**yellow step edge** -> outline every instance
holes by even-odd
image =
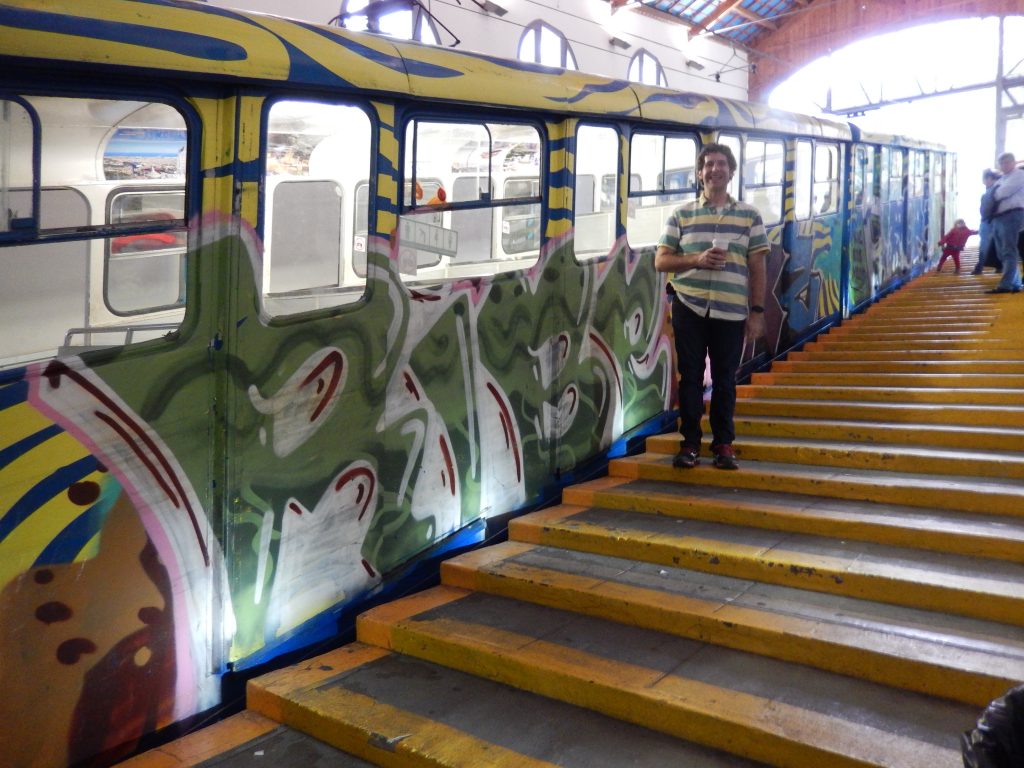
[[[846,372],[886,374],[893,373],[955,374],[959,373],[1024,375],[1024,361],[1011,361],[988,363],[976,361],[826,361],[788,360],[773,361],[771,370],[779,372],[792,372],[796,373],[813,372]]]
[[[839,386],[882,386],[896,388],[949,388],[954,390],[971,388],[1024,389],[1024,375],[953,373],[943,374],[866,372],[862,373],[850,372],[841,373],[769,371],[752,374],[750,382],[754,385]]]
[[[924,403],[962,405],[1024,406],[1024,391],[1008,389],[1004,390],[969,388],[962,389],[940,388],[905,388],[892,389],[881,386],[862,387],[844,386],[805,386],[776,384],[770,385],[747,384],[736,386],[736,399],[750,399],[754,398],[847,401],[863,403],[894,403],[903,404]]]
[[[887,421],[897,424],[922,424],[943,426],[969,426],[1007,428],[1024,428],[1024,409],[1011,410],[977,406],[961,407],[927,403],[905,404],[872,403],[866,404],[853,401],[824,401],[789,399],[753,399],[739,398],[736,404],[736,415],[741,416],[781,416],[793,418],[831,419],[863,422]]]
[[[307,685],[288,690],[279,685],[263,687],[262,677],[249,682],[247,695],[250,707],[272,711],[286,724],[337,748],[380,766],[430,766],[440,768],[474,768],[479,765],[494,768],[547,768],[553,764],[534,759],[472,736],[449,726],[377,701],[371,697],[336,686],[323,688]],[[358,642],[307,662],[331,668],[328,679],[387,655],[388,652]]]
[[[994,479],[1024,479],[1024,454],[1018,455],[993,454],[984,457],[965,451],[941,453],[942,449],[926,446],[892,446],[822,440],[811,442],[799,438],[771,437],[761,439],[757,436],[745,435],[737,438],[733,445],[740,459],[841,469],[845,468],[948,476],[955,475]],[[676,453],[670,440],[649,439],[646,446],[650,453]],[[705,456],[710,456],[710,444],[705,440]]]
[[[680,595],[507,561],[523,552],[521,543],[512,549],[500,544],[479,551],[487,556],[469,559],[459,556],[442,564],[442,580],[448,585],[570,611],[778,659],[812,665],[820,669],[983,707],[1017,683],[1024,673],[1021,664],[976,650],[944,648],[939,655],[935,643],[866,629]]]
[[[118,763],[121,768],[191,768],[256,739],[278,728],[282,724],[255,712],[246,710],[174,741]]]
[[[845,512],[817,505],[798,508],[782,503],[757,502],[682,494],[652,492],[648,489],[634,491],[625,483],[614,489],[567,488],[563,495],[565,505],[600,507],[772,530],[883,544],[922,550],[1018,562],[1024,562],[1024,540],[1009,538],[996,531],[986,535],[969,530],[936,529],[929,521],[912,522],[904,519],[887,517],[881,508],[875,516]]]
[[[950,425],[907,424],[879,422],[831,421],[809,419],[804,420],[794,417],[787,421],[751,416],[738,416],[734,419],[737,435],[736,444],[740,445],[749,438],[764,437],[785,440],[849,443],[860,443],[873,450],[901,450],[906,447],[943,450],[1024,452],[1024,429],[1018,430]],[[646,440],[647,452],[673,454],[679,450],[679,436],[675,434],[650,436]],[[701,423],[705,435],[711,435],[710,426],[706,420]]]
[[[674,736],[777,766],[837,768],[875,766],[910,768],[951,765],[958,752],[758,696],[738,692],[586,653],[520,634],[448,620],[418,621],[410,618],[391,625],[391,644],[402,653],[592,710]]]
[[[667,455],[642,454],[638,456],[615,459],[609,464],[609,474],[623,478],[658,480],[697,485],[710,485],[753,490],[776,491],[866,501],[1017,517],[1024,513],[1024,492],[1010,491],[1008,485],[996,488],[944,481],[941,477],[908,479],[897,474],[860,476],[826,468],[752,466],[748,462],[738,471],[729,472],[716,469],[705,464],[693,469],[675,469]]]
[[[938,339],[918,340],[912,343],[905,340],[842,338],[820,338],[816,341],[808,342],[802,347],[808,351],[826,351],[831,350],[844,351],[931,350],[948,351],[981,349],[994,352],[1019,349],[1019,339],[996,339],[989,337],[982,340],[974,339]]]
[[[824,350],[796,351],[789,353],[788,358],[795,360],[850,360],[865,361],[869,360],[918,361],[976,361],[982,363],[1005,362],[1016,362],[1024,360],[1024,351],[1011,349],[992,351],[977,348],[958,350],[894,350],[846,351]]]
[[[567,506],[562,520],[547,519],[544,523],[530,521],[530,515],[517,519],[515,531],[510,527],[509,535],[517,541],[576,550],[723,575],[812,591],[948,613],[1024,627],[1024,586],[966,576],[962,574],[943,576],[928,573],[929,582],[925,582],[920,570],[908,567],[852,561],[842,558],[784,550],[784,544],[767,552],[756,546],[683,535],[665,535],[646,531],[626,532],[622,530],[611,531],[575,517],[580,509]]]

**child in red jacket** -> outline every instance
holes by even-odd
[[[960,253],[963,249],[968,238],[979,232],[969,229],[963,219],[957,219],[954,224],[953,228],[940,239],[938,244],[944,248],[936,269],[936,273],[940,272],[946,259],[951,256],[955,265],[955,272],[960,273]]]

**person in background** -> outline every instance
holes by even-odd
[[[936,269],[936,275],[940,272],[947,258],[952,257],[955,267],[955,273],[960,273],[960,254],[969,238],[979,232],[969,229],[964,219],[956,219],[953,228],[943,235],[938,244],[944,248]]]
[[[1008,152],[999,156],[998,162],[1002,175],[993,188],[993,196],[996,202],[996,206],[992,222],[993,237],[998,255],[1002,265],[1002,277],[997,287],[990,289],[987,293],[1018,293],[1021,289],[1021,281],[1019,263],[1018,236],[1024,225],[1024,168],[1016,167],[1015,155]]]
[[[993,266],[998,273],[1001,266],[993,251],[991,261],[989,255],[992,244],[992,231],[991,222],[995,207],[995,202],[992,192],[994,184],[1000,177],[999,173],[991,169],[986,169],[983,173],[982,179],[986,189],[981,198],[979,233],[979,250],[978,261],[971,274],[981,274],[985,266]]]
[[[681,447],[672,464],[677,468],[691,468],[699,464],[702,429],[705,358],[710,357],[712,388],[710,411],[713,463],[718,469],[738,469],[733,447],[736,376],[746,338],[752,341],[764,336],[765,258],[770,248],[761,216],[755,207],[731,198],[727,191],[738,164],[729,146],[713,143],[705,145],[697,157],[697,176],[702,189],[697,199],[683,204],[669,218],[655,254],[655,269],[668,274],[672,296],[672,322],[678,369]]]

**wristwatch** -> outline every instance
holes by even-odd
[[[749,309],[751,312],[762,313],[765,311],[763,306],[759,305],[751,305]]]

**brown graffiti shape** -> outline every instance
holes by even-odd
[[[343,369],[344,361],[340,353],[335,350],[327,354],[324,358],[303,381],[300,387],[305,387],[314,380],[318,381],[317,393],[320,394],[323,388],[323,383],[319,376],[330,366],[334,366],[327,390],[322,396],[320,401],[310,417],[310,422],[315,421],[327,405],[336,389]]]
[[[48,365],[44,374],[53,389],[59,389],[61,376],[66,376],[88,392],[98,401],[117,416],[120,421],[132,430],[158,460],[164,472],[163,476],[144,454],[136,442],[122,425],[117,423],[109,416],[98,411],[94,414],[106,423],[125,441],[150,472],[176,508],[185,507],[201,550],[205,565],[210,566],[209,554],[195,513],[180,482],[166,458],[144,429],[103,392],[85,378],[61,361],[55,360]],[[169,487],[168,482],[173,483],[174,491]]]

